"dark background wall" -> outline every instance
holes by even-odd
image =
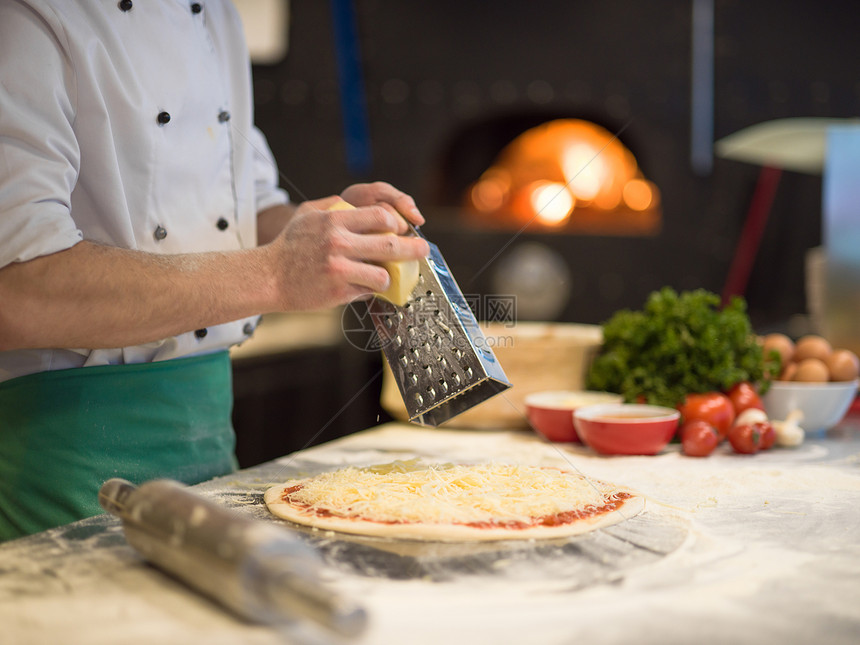
[[[586,117],[617,133],[636,156],[645,173],[663,191],[663,231],[655,238],[572,236],[535,236],[564,255],[573,274],[571,300],[561,319],[597,323],[622,306],[639,306],[649,291],[665,284],[681,289],[700,287],[721,291],[759,170],[756,166],[716,159],[711,174],[696,175],[690,165],[691,3],[677,0],[574,0],[504,3],[361,0],[354,4],[372,151],[372,165],[367,173],[350,172],[346,163],[331,3],[296,0],[291,3],[290,50],[283,63],[254,67],[258,124],[265,131],[294,196],[316,197],[336,192],[349,183],[370,178],[386,179],[414,195],[430,221],[424,231],[438,243],[466,291],[487,291],[490,271],[470,280],[511,236],[471,230],[450,214],[461,200],[462,189],[488,166],[496,152],[524,128],[554,116]],[[715,0],[715,139],[768,119],[793,116],[856,116],[860,110],[860,4],[853,2],[808,3],[801,0]],[[778,326],[790,315],[804,312],[803,257],[806,250],[820,243],[820,177],[787,172],[782,179],[746,295],[754,319],[764,326]]]

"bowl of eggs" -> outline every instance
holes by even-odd
[[[771,419],[784,419],[797,410],[804,414],[798,423],[806,432],[826,431],[840,422],[857,396],[860,371],[860,360],[851,350],[834,348],[824,337],[812,334],[801,337],[795,342],[783,334],[770,334],[763,339],[763,350],[767,356],[774,350],[781,356],[782,372],[762,398],[766,413]]]

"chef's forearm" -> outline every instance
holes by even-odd
[[[272,241],[277,237],[294,215],[296,210],[296,205],[291,203],[272,207],[258,213],[257,220],[257,241],[258,245],[263,245]]]
[[[271,268],[271,250],[267,247],[238,251],[172,255],[158,255],[81,242],[70,249],[22,263],[10,264],[0,271],[0,350],[54,347],[110,348],[146,343],[188,331],[270,311],[277,306],[277,289]]]

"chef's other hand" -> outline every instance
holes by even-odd
[[[341,194],[341,198],[356,207],[375,205],[380,205],[394,214],[399,213],[414,225],[419,226],[425,222],[412,197],[386,182],[377,181],[370,183],[355,184],[346,188]],[[406,230],[406,226],[398,228],[397,232],[403,234]]]
[[[389,234],[404,232],[405,225],[401,217],[379,204],[348,210],[327,210],[340,199],[333,196],[302,203],[291,220],[277,238],[269,245],[274,256],[276,297],[279,310],[286,311],[320,309],[347,303],[370,294],[383,291],[389,286],[390,275],[379,263],[424,258],[430,253],[426,241],[420,238]]]

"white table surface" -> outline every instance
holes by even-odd
[[[369,628],[358,643],[737,643],[860,643],[860,423],[853,418],[796,449],[776,449],[753,456],[733,455],[726,445],[708,459],[682,457],[675,445],[656,457],[599,457],[586,448],[545,443],[528,432],[432,430],[396,424],[378,427],[194,487],[202,494],[265,521],[274,521],[260,499],[270,483],[347,464],[365,465],[418,456],[429,461],[505,461],[574,467],[586,474],[637,489],[649,498],[644,514],[588,536],[547,543],[521,541],[494,545],[427,545],[343,538],[324,532],[300,534],[324,554],[332,587],[360,601],[370,613]],[[312,630],[279,630],[247,624],[148,564],[126,543],[118,519],[100,516],[0,545],[0,642],[11,645],[37,643],[137,644],[302,642],[323,636]]]

